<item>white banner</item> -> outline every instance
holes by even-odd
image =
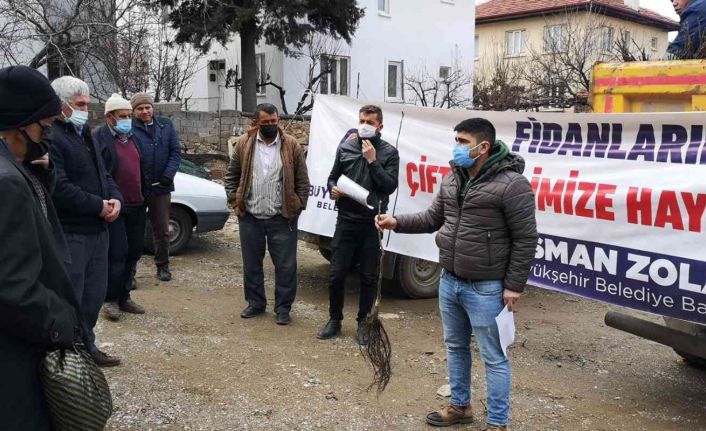
[[[436,109],[394,104],[382,104],[384,119],[383,139],[398,148],[400,155],[399,187],[390,200],[389,213],[398,214],[422,211],[428,208],[449,168],[454,139],[453,127],[463,119],[483,116],[495,125],[498,138],[526,160],[525,175],[532,183],[535,193],[540,241],[530,279],[532,284],[693,321],[706,322],[706,250],[703,233],[706,205],[706,145],[703,113],[585,114],[495,112]],[[308,206],[299,223],[300,229],[325,236],[333,236],[336,218],[335,203],[327,191],[327,181],[339,142],[347,130],[356,128],[361,101],[338,96],[319,96],[314,108],[307,161],[312,187]],[[433,235],[404,235],[391,233],[386,241],[386,250],[438,262],[438,254]]]

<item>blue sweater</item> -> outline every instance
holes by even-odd
[[[667,53],[672,57],[680,59],[693,59],[698,54],[702,47],[706,42],[706,0],[691,0],[681,14],[680,19],[680,29],[677,36],[667,49]]]
[[[148,130],[147,125],[133,118],[133,134],[139,143],[142,159],[143,174],[148,184],[144,194],[166,194],[174,191],[173,180],[181,161],[181,146],[178,135],[172,122],[166,117],[154,117],[152,126],[148,127],[154,128],[154,136]],[[159,182],[161,178],[167,180],[168,185],[151,186],[153,184]]]
[[[122,202],[122,197],[115,183],[105,167],[104,148],[95,142],[88,127],[84,127],[80,136],[73,125],[57,120],[52,126],[50,140],[50,158],[54,164],[56,182],[52,197],[64,232],[89,233],[97,233],[107,228],[107,223],[100,217],[104,200],[117,199]]]

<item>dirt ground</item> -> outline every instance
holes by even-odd
[[[317,252],[301,242],[299,253],[299,291],[290,326],[277,326],[270,306],[267,314],[245,321],[238,316],[245,305],[242,292],[242,267],[236,224],[230,221],[224,231],[194,237],[188,250],[172,259],[173,282],[160,284],[154,277],[153,268],[147,256],[140,265],[134,298],[149,310],[144,316],[125,315],[117,324],[100,319],[97,336],[104,350],[123,358],[123,366],[105,370],[114,396],[114,411],[108,430],[423,430],[425,414],[447,403],[436,391],[447,382],[444,349],[436,300],[409,300],[384,298],[382,312],[396,314],[384,321],[392,341],[394,358],[392,383],[380,397],[365,390],[372,376],[354,341],[357,278],[353,273],[349,278],[343,336],[324,342],[315,339],[316,330],[327,321],[327,263]],[[670,349],[606,327],[602,321],[608,305],[537,289],[528,289],[516,318],[518,332],[511,353],[513,369],[512,430],[706,430],[706,373],[685,365]],[[473,367],[473,407],[478,420],[464,429],[479,430],[484,424],[485,377],[480,360]],[[272,300],[273,269],[267,258],[268,299]]]

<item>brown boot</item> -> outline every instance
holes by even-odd
[[[120,307],[117,302],[111,302],[103,305],[103,313],[105,318],[111,321],[118,321],[121,315]]]
[[[145,309],[141,306],[129,298],[128,300],[119,303],[119,309],[124,312],[134,314],[145,314]]]
[[[487,427],[483,430],[486,431],[507,431],[507,426],[504,426],[487,424]]]
[[[445,427],[457,424],[467,424],[472,422],[473,418],[471,406],[464,407],[451,405],[449,405],[436,412],[429,413],[426,418],[428,424],[439,427]]]
[[[98,366],[102,367],[112,367],[120,365],[121,361],[119,358],[111,356],[99,350],[95,351],[91,355]]]

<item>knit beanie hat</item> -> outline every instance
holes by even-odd
[[[138,105],[147,104],[153,105],[153,100],[152,98],[149,94],[142,92],[141,93],[137,93],[132,96],[130,102],[132,106],[133,109],[136,109]]]
[[[107,101],[106,100],[104,114],[118,110],[132,110],[132,106],[127,100],[123,98],[117,93],[113,93]]]
[[[45,76],[36,70],[25,66],[12,66],[0,69],[0,131],[11,130],[26,126],[45,118],[51,117],[61,113],[61,101]]]

